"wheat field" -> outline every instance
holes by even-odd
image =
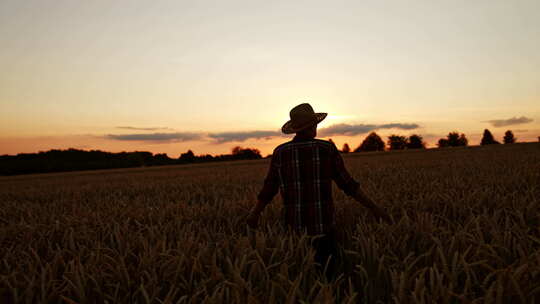
[[[535,303],[540,301],[540,143],[481,147],[436,149],[417,151],[348,154],[344,158],[348,169],[373,199],[390,213],[394,221],[392,225],[376,222],[362,206],[334,188],[340,248],[338,277],[330,281],[316,271],[313,252],[307,236],[287,233],[278,225],[281,200],[278,195],[264,212],[259,230],[249,230],[243,221],[255,200],[267,170],[268,160],[20,176],[0,177],[0,302],[8,303]]]

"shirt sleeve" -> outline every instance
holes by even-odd
[[[343,160],[341,155],[337,149],[334,144],[332,151],[333,157],[333,180],[336,182],[337,186],[349,196],[355,195],[359,187],[359,183],[354,180],[350,175],[345,167]]]
[[[265,179],[264,184],[262,189],[258,195],[258,200],[267,204],[271,202],[273,198],[277,193],[279,189],[279,175],[277,163],[277,156],[275,152],[272,157],[269,170]]]

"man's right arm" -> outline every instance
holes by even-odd
[[[278,169],[276,165],[276,153],[274,153],[271,161],[269,170],[265,179],[263,187],[259,193],[257,197],[258,200],[256,205],[252,208],[249,215],[248,214],[247,223],[250,227],[255,228],[258,226],[258,220],[260,215],[267,205],[271,202],[273,198],[277,193],[279,189],[279,176]]]
[[[278,193],[279,187],[279,175],[276,158],[277,158],[275,152],[271,160],[269,169],[262,188],[257,197],[260,202],[267,204],[271,202],[274,196]]]

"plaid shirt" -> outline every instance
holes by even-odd
[[[280,189],[284,204],[283,217],[285,224],[296,230],[307,229],[308,235],[329,233],[335,223],[334,218],[334,206],[332,196],[332,180],[349,196],[355,195],[359,185],[349,174],[344,166],[343,160],[335,145],[328,141],[313,139],[302,139],[297,136],[292,140],[277,147],[273,153],[269,171],[263,187],[258,196],[259,201],[268,204]]]

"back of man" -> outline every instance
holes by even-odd
[[[306,229],[308,234],[312,235],[329,233],[335,225],[334,214],[334,206],[332,196],[332,181],[335,181],[338,186],[348,194],[352,195],[358,187],[358,183],[349,175],[344,166],[343,161],[335,145],[331,142],[312,138],[298,134],[293,140],[277,147],[274,151],[269,171],[263,187],[258,197],[259,201],[270,202],[279,188],[283,201],[283,215],[284,223],[291,228],[298,231]]]

